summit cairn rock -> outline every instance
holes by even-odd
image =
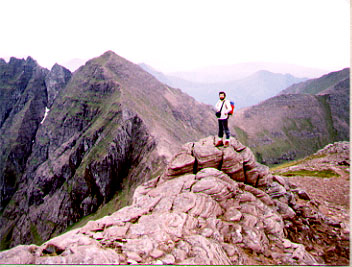
[[[169,164],[167,173],[170,177],[180,175],[187,173],[192,173],[193,171],[194,166],[195,162],[195,159],[192,153],[193,149],[193,143],[188,143],[183,146],[182,145],[181,151],[174,156]]]
[[[199,170],[208,167],[218,168],[222,159],[222,155],[223,155],[222,151],[218,149],[214,146],[214,138],[212,137],[208,137],[208,138],[200,140],[200,141],[194,144],[193,150],[193,154],[196,160],[197,164],[197,169]]]
[[[208,137],[197,142],[184,145],[181,149],[170,161],[163,174],[141,185],[135,190],[132,204],[117,211],[111,215],[88,223],[82,228],[73,230],[50,240],[40,246],[19,246],[0,253],[0,264],[148,264],[215,265],[316,265],[325,263],[324,257],[306,244],[293,242],[287,229],[296,225],[299,220],[301,227],[311,229],[307,236],[313,238],[315,229],[314,225],[326,224],[326,218],[315,209],[313,217],[311,212],[301,212],[305,209],[315,208],[297,195],[297,186],[289,183],[285,177],[270,175],[267,167],[255,162],[254,154],[235,139],[231,139],[231,146],[215,148],[213,137]],[[335,224],[325,230],[327,236],[342,230]]]

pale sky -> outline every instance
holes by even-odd
[[[54,63],[62,64],[72,59],[77,58],[85,60],[99,56],[109,49],[135,63],[145,63],[162,72],[182,71],[217,65],[229,65],[246,62],[263,62],[286,63],[331,70],[337,70],[350,66],[350,2],[346,0],[171,0],[102,0],[96,1],[80,0],[0,0],[0,23],[1,27],[0,58],[7,59],[11,56],[22,58],[31,56],[42,66],[50,69]]]

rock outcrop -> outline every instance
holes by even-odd
[[[96,221],[91,221],[83,227],[66,233],[50,240],[40,246],[32,245],[23,245],[0,253],[0,263],[27,264],[139,264],[236,265],[310,265],[332,263],[328,260],[337,255],[319,254],[314,246],[321,236],[335,235],[342,242],[348,244],[349,238],[340,223],[323,216],[314,205],[297,193],[297,186],[291,183],[284,177],[271,175],[267,167],[256,162],[252,151],[233,138],[229,147],[214,147],[214,137],[208,137],[197,142],[185,144],[172,158],[162,174],[138,187],[134,193],[132,205],[123,208],[110,215]],[[336,264],[348,264],[349,251],[340,251],[340,261]]]

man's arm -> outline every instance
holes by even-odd
[[[219,112],[221,107],[221,103],[222,102],[218,101],[215,106],[217,112]]]
[[[225,114],[228,114],[232,109],[231,104],[229,100],[227,100],[225,104]]]

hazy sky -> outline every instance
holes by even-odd
[[[331,70],[337,70],[350,65],[350,2],[346,0],[169,0],[101,0],[97,1],[79,0],[0,0],[0,23],[1,27],[0,58],[7,59],[11,56],[22,58],[30,55],[42,66],[49,68],[55,63],[63,64],[72,59],[77,58],[86,60],[100,55],[108,50],[112,50],[121,56],[135,63],[144,62],[163,72],[179,71],[217,65],[228,65],[245,62],[259,61],[281,63],[289,63]]]

